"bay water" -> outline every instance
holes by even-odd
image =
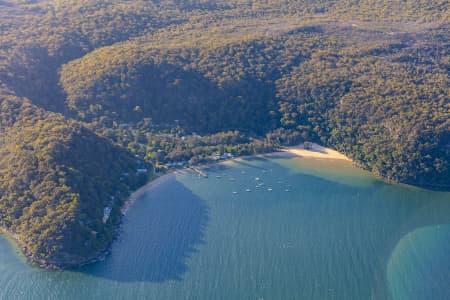
[[[188,172],[183,172],[150,189],[129,210],[124,219],[119,238],[113,245],[111,254],[104,261],[70,271],[48,271],[29,264],[7,237],[0,237],[0,299],[149,299],[162,300],[193,299],[197,300],[232,299],[288,299],[323,300],[329,299],[356,300],[372,299],[381,300],[446,300],[450,299],[450,193],[426,190],[405,185],[389,184],[343,161],[293,157],[272,157],[241,160],[214,166],[207,170],[207,178]]]

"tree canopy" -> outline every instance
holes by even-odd
[[[109,246],[120,218],[120,207],[130,192],[148,179],[136,169],[160,170],[212,160],[216,157],[266,152],[304,141],[317,142],[336,149],[351,157],[358,165],[390,180],[440,189],[450,189],[450,43],[449,6],[446,0],[421,1],[411,0],[276,1],[206,0],[117,0],[1,0],[0,9],[0,226],[15,235],[29,257],[43,264],[64,267],[90,261]],[[111,208],[111,214],[104,223],[105,208]]]

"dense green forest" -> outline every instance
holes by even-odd
[[[89,261],[107,249],[120,219],[120,207],[130,192],[153,174],[136,170],[164,170],[173,166],[190,165],[226,157],[274,151],[283,146],[312,141],[337,149],[352,158],[356,164],[390,180],[445,190],[450,189],[450,13],[448,1],[315,0],[307,1],[138,0],[134,1],[64,0],[0,0],[0,221],[1,227],[14,235],[30,258],[43,264],[64,267]],[[105,209],[112,212],[104,223]]]
[[[4,229],[16,236],[24,250],[36,260],[47,265],[71,264],[76,265],[90,258],[94,258],[105,250],[112,241],[114,229],[120,219],[120,208],[129,193],[129,189],[135,188],[146,180],[136,175],[137,162],[132,155],[95,134],[74,121],[67,121],[62,115],[46,112],[25,100],[14,97],[6,97],[2,102],[0,108],[1,125],[0,136],[2,142],[0,146],[0,197],[0,222]],[[108,220],[103,220],[104,211],[108,206],[111,210]]]
[[[106,119],[129,123],[148,117],[157,124],[169,124],[177,119],[180,126],[188,130],[204,134],[226,130],[237,130],[260,137],[280,127],[296,132],[304,139],[317,141],[343,151],[364,167],[392,180],[431,186],[448,185],[449,155],[448,141],[449,119],[448,42],[445,35],[447,27],[436,28],[421,37],[418,33],[387,38],[379,34],[349,28],[323,25],[304,27],[281,35],[257,37],[251,39],[226,41],[218,45],[203,45],[201,35],[178,47],[155,44],[151,38],[118,44],[96,50],[63,66],[61,70],[61,84],[67,96],[67,106],[74,116],[87,122],[102,122]],[[346,39],[336,39],[346,35]]]

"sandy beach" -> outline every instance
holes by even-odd
[[[319,145],[314,143],[307,149],[305,149],[304,144],[299,145],[294,147],[289,147],[281,151],[293,154],[297,156],[306,157],[318,158],[323,159],[336,159],[350,161],[352,160],[350,159],[343,154],[337,151]]]
[[[311,158],[324,159],[343,160],[351,162],[352,160],[343,154],[339,152],[329,148],[324,147],[314,143],[311,143],[311,146],[306,150],[303,143],[296,146],[286,147],[277,152],[273,152],[249,156],[242,156],[238,157],[228,160],[220,162],[222,164],[230,164],[234,161],[245,160],[254,157],[281,157],[279,156],[288,157],[306,157]]]
[[[287,147],[277,152],[248,156],[244,156],[238,157],[224,161],[213,163],[228,164],[232,163],[234,161],[244,160],[253,157],[265,157],[288,156],[292,156],[307,157],[321,159],[333,159],[351,161],[350,159],[340,152],[313,143],[306,150],[303,143],[297,146]],[[151,181],[134,192],[130,196],[122,207],[121,212],[125,215],[134,202],[142,196],[146,192],[152,188],[174,177],[178,173],[188,171],[188,169],[178,169],[162,175]],[[210,167],[213,164],[201,164],[194,167],[199,170]]]

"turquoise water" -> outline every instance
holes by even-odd
[[[61,272],[46,271],[29,265],[7,239],[0,238],[0,299],[7,299],[206,299],[308,299],[379,300],[419,299],[450,300],[450,193],[434,192],[407,186],[387,184],[343,161],[292,158],[249,159],[208,169],[209,178],[199,178],[192,174],[181,174],[155,187],[135,203],[125,218],[119,240],[114,243],[111,255],[104,261],[77,270]]]

